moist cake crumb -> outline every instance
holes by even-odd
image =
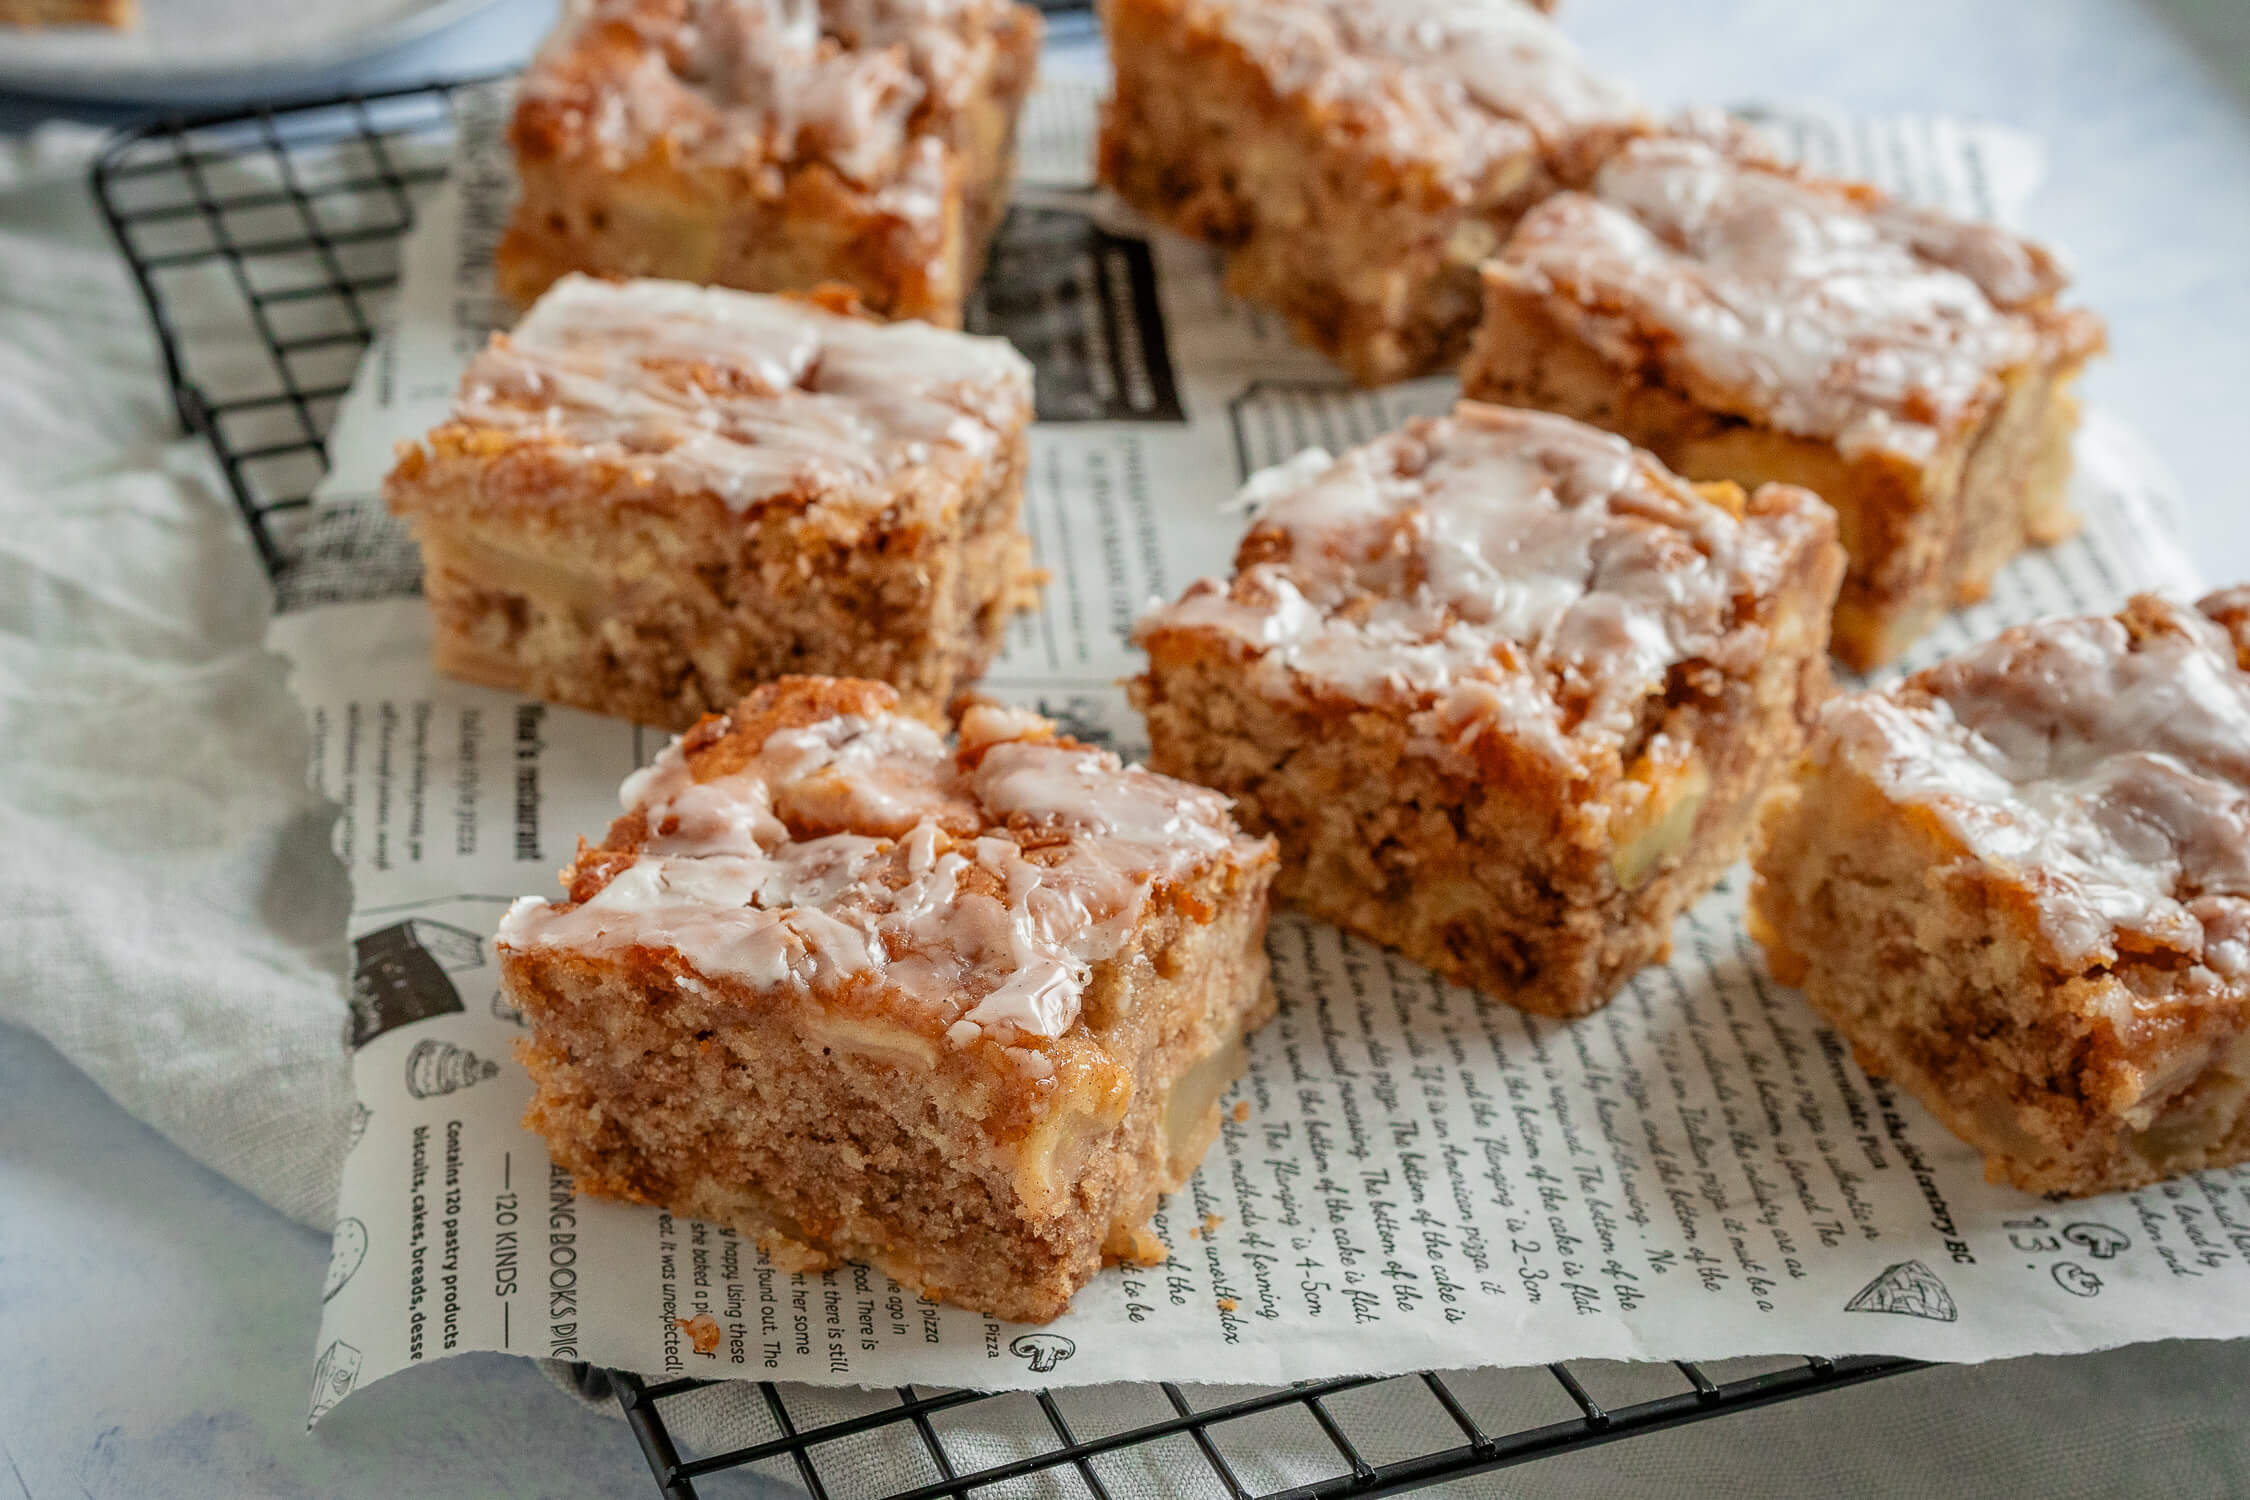
[[[1553,415],[1462,403],[1451,417],[1419,420],[1335,459],[1314,453],[1251,480],[1262,505],[1227,578],[1205,579],[1142,617],[1135,634],[1151,659],[1133,694],[1149,720],[1154,767],[1228,792],[1247,827],[1275,834],[1284,853],[1279,892],[1308,910],[1529,1011],[1572,1016],[1597,1008],[1634,969],[1668,952],[1671,922],[1740,852],[1757,791],[1800,747],[1803,724],[1827,689],[1826,622],[1841,564],[1831,512],[1804,490],[1688,485],[1618,438]]]
[[[1300,338],[1338,360],[1360,381],[1374,385],[1458,363],[1478,318],[1478,262],[1494,253],[1522,212],[1559,187],[1582,184],[1604,155],[1648,125],[1634,94],[1592,69],[1546,17],[1520,0],[1106,0],[1101,8],[1115,82],[1103,110],[1097,168],[1103,182],[1150,217],[1223,248],[1231,289],[1284,315]]]
[[[1223,799],[1063,737],[1038,715],[981,705],[967,711],[953,745],[876,683],[795,677],[759,690],[729,715],[707,719],[624,785],[625,814],[565,872],[566,901],[520,900],[499,929],[505,987],[532,1027],[522,1053],[539,1089],[527,1119],[586,1192],[652,1202],[755,1235],[777,1264],[805,1268],[863,1259],[930,1296],[1008,1319],[1050,1320],[1105,1261],[1144,1256],[1157,1197],[1184,1184],[1219,1129],[1222,1095],[1244,1065],[1243,1038],[1273,1012],[1263,940],[1273,846],[1238,830]]]
[[[509,135],[522,184],[518,208],[496,256],[502,291],[526,304],[571,271],[618,277],[663,277],[769,293],[845,283],[877,314],[957,327],[1010,193],[1018,113],[1032,83],[1043,27],[1037,10],[1008,0],[814,0],[779,7],[770,0],[593,0],[573,6],[525,73]]]
[[[777,676],[812,671],[888,680],[918,713],[936,714],[997,652],[1009,617],[1033,600],[1036,580],[1019,517],[1033,382],[1028,364],[1003,341],[856,317],[845,302],[764,296],[657,281],[613,283],[572,276],[557,284],[511,334],[496,336],[464,373],[451,420],[401,452],[384,493],[421,542],[438,667],[452,676],[679,730]]]
[[[2136,1187],[2171,1175],[2250,1160],[2250,671],[2250,590],[2234,588],[2192,607],[2139,595],[2117,615],[2025,625],[1887,689],[1841,696],[1823,712],[1796,778],[1777,788],[1763,814],[1749,915],[1776,978],[1799,987],[1874,1073],[1891,1076],[1986,1157],[1988,1175],[2031,1191],[2077,1195]]]

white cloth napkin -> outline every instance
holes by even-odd
[[[343,1043],[346,881],[327,844],[331,811],[305,787],[306,733],[280,660],[262,647],[267,588],[233,509],[199,447],[178,440],[143,311],[79,183],[91,138],[62,130],[0,148],[0,655],[0,1019],[42,1034],[132,1113],[293,1219],[327,1224],[352,1101]],[[1525,1496],[1900,1494],[2098,1496],[2125,1493],[2250,1493],[2250,1450],[2239,1431],[2250,1344],[2166,1344],[2094,1356],[1929,1372],[1517,1470],[1479,1490]],[[1441,1413],[1407,1380],[1336,1402],[1337,1417],[1377,1463],[1455,1441]],[[1244,1480],[1264,1490],[1335,1476],[1333,1452],[1303,1417],[1244,1422],[1219,1434]],[[1038,1452],[1044,1422],[1026,1397],[971,1406],[935,1424],[958,1470]],[[685,1448],[705,1453],[774,1435],[763,1397],[741,1387],[702,1393],[667,1409]],[[1096,1463],[1111,1493],[1136,1499],[1221,1493],[1191,1443],[1175,1442]],[[877,1437],[825,1447],[817,1460],[832,1494],[937,1478],[925,1457]],[[1479,1371],[1460,1383],[1492,1430],[1572,1415],[1545,1372]],[[1148,1387],[1100,1387],[1059,1397],[1081,1436],[1168,1414]],[[257,358],[254,345],[228,348],[230,291],[214,281],[208,300],[175,286],[199,346],[218,363]],[[1661,1368],[1582,1368],[1597,1398],[1614,1405],[1678,1387]],[[789,1390],[798,1427],[890,1400],[881,1393]],[[1074,1477],[1044,1476],[1013,1487],[1025,1494],[1085,1493]],[[1191,1389],[1200,1405],[1234,1393]]]
[[[344,1049],[347,882],[327,843],[331,813],[306,786],[307,735],[281,660],[262,647],[268,587],[205,453],[179,440],[144,309],[82,186],[91,133],[48,130],[0,152],[0,452],[0,848],[0,1018],[43,1035],[129,1111],[290,1217],[322,1227],[330,1220],[352,1094]]]

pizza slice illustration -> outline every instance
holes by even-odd
[[[1845,1311],[1889,1313],[1951,1323],[1959,1317],[1955,1302],[1942,1281],[1920,1260],[1908,1260],[1891,1265],[1847,1301]]]

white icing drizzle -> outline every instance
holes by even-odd
[[[1590,69],[1572,43],[1543,15],[1520,0],[1204,0],[1191,8],[1258,63],[1278,94],[1353,115],[1356,139],[1403,162],[1442,163],[1457,179],[1468,180],[1534,144],[1552,152],[1568,145],[1573,134],[1588,127],[1631,125],[1642,119],[1641,106],[1630,90]]]
[[[1295,490],[1270,498],[1242,547],[1232,581],[1207,579],[1141,617],[1137,639],[1175,630],[1215,630],[1249,658],[1261,689],[1283,698],[1330,694],[1407,712],[1423,750],[1463,749],[1491,728],[1565,759],[1590,741],[1623,742],[1676,663],[1763,650],[1761,634],[1735,628],[1737,595],[1768,592],[1797,550],[1832,526],[1823,506],[1801,491],[1793,504],[1740,521],[1619,438],[1558,416],[1462,402],[1452,418],[1418,423],[1352,451]]]
[[[1893,799],[1927,808],[1974,858],[2023,883],[2032,894],[2048,959],[2070,970],[2114,963],[2122,946],[2170,950],[2232,982],[2250,978],[2250,684],[2226,630],[2191,608],[2143,595],[2121,616],[2060,620],[2022,627],[1885,691],[1848,694],[1825,707],[1812,752],[1867,775]]]
[[[1305,488],[1316,481],[1335,464],[1335,456],[1325,449],[1315,446],[1303,450],[1290,458],[1252,473],[1233,498],[1222,507],[1224,512],[1244,514],[1255,520],[1270,505]]]
[[[1881,449],[1926,461],[1944,436],[1977,419],[1998,393],[2000,373],[2032,362],[2054,339],[2098,343],[2090,322],[2043,312],[2064,279],[2047,253],[1994,227],[1897,205],[1871,189],[1810,179],[1749,150],[1684,135],[1634,142],[1603,165],[1588,195],[1558,195],[1534,209],[1520,224],[1492,274],[1540,296],[1611,361],[1632,370],[1654,365],[1682,391],[1707,406],[1838,445],[1848,454]]]
[[[454,416],[469,426],[540,432],[573,447],[581,460],[630,465],[680,491],[711,490],[738,512],[781,494],[870,487],[945,450],[986,458],[1029,416],[1031,368],[1005,341],[944,331],[919,322],[878,324],[787,298],[650,280],[615,283],[571,274],[551,287],[511,334],[496,336],[463,376]]]
[[[863,978],[936,1017],[936,1027],[961,1046],[991,1031],[1057,1038],[1073,1025],[1095,966],[1116,956],[1130,939],[1153,891],[1226,855],[1256,856],[1259,846],[1234,828],[1224,797],[1120,762],[1104,751],[1053,744],[1047,721],[1014,710],[972,709],[960,764],[930,727],[904,716],[846,714],[771,735],[743,768],[699,784],[678,740],[623,787],[626,810],[642,812],[648,833],[627,865],[578,906],[526,899],[513,905],[498,933],[503,946],[599,951],[625,946],[672,949],[703,975],[812,994]]]
[[[723,164],[822,161],[862,188],[879,187],[908,175],[929,130],[960,109],[991,61],[992,31],[1008,13],[1008,0],[581,0],[542,54],[525,87],[566,98],[575,81],[571,63],[592,38],[637,49],[595,104],[594,139],[620,160],[645,154],[660,142],[675,152]]]

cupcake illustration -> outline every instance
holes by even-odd
[[[426,1039],[417,1043],[408,1055],[405,1072],[408,1092],[418,1100],[451,1094],[496,1075],[499,1065],[457,1045],[437,1039]]]

